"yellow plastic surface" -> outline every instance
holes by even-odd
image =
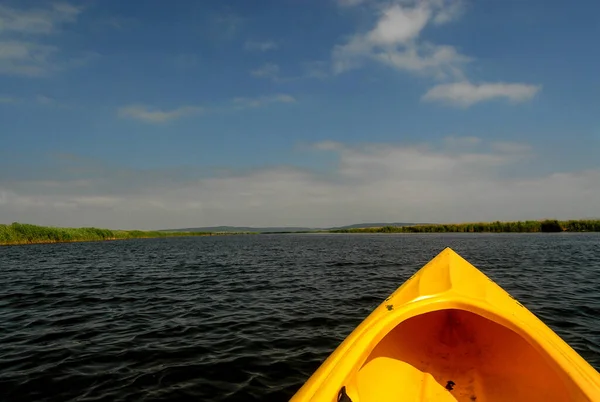
[[[367,317],[326,360],[292,398],[291,402],[310,401],[337,401],[342,386],[352,402],[421,401],[505,401],[509,402],[600,401],[600,374],[555,333],[521,304],[480,271],[452,250],[446,248],[400,287]]]

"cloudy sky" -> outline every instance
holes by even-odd
[[[323,226],[382,221],[427,222],[600,217],[600,53],[598,48],[600,3],[594,0],[576,2],[548,0],[302,0],[144,1],[97,0],[82,2],[0,0],[0,223],[17,221],[45,225],[148,229],[216,225]]]

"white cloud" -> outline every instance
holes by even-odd
[[[492,142],[491,146],[493,150],[501,153],[516,154],[522,153],[526,153],[531,151],[531,147],[526,144],[514,142],[502,141],[504,142]]]
[[[189,105],[170,110],[162,110],[156,109],[140,104],[131,105],[122,107],[118,111],[118,115],[121,117],[131,118],[137,120],[149,123],[161,123],[187,116],[198,114],[205,112],[205,107]]]
[[[261,67],[251,71],[251,75],[256,76],[254,77],[269,78],[275,78],[278,76],[280,69],[278,65],[273,63],[267,63],[262,66]]]
[[[75,21],[82,10],[80,8],[64,3],[54,3],[48,8],[17,9],[6,6],[0,5],[0,33],[5,32],[12,32],[28,34],[47,34],[55,32],[61,24]]]
[[[469,57],[459,54],[453,46],[425,44],[420,46],[409,45],[404,51],[399,51],[393,50],[377,52],[372,55],[373,58],[381,62],[397,69],[433,76],[439,79],[444,79],[450,77],[462,77],[462,66],[472,60]]]
[[[433,23],[439,25],[447,23],[457,19],[461,16],[464,11],[465,7],[463,1],[452,1],[448,2],[447,0],[432,0],[438,3],[438,11],[435,15],[433,19]]]
[[[54,57],[58,49],[50,45],[43,45],[38,43],[14,40],[8,40],[6,41],[0,40],[0,74],[35,76],[40,76],[55,70],[58,67],[53,63]]]
[[[352,35],[346,43],[335,47],[332,54],[334,72],[338,74],[348,70],[360,67],[365,61],[374,60],[397,69],[426,74],[440,78],[462,76],[463,65],[472,59],[459,53],[452,45],[440,45],[419,41],[419,36],[428,23],[438,21],[447,21],[454,17],[458,14],[449,10],[455,8],[454,3],[435,0],[424,1],[417,2],[405,2],[390,5],[381,12],[374,27],[369,31]]]
[[[439,101],[464,107],[468,107],[476,103],[490,100],[498,98],[504,98],[514,102],[523,102],[531,99],[541,90],[541,86],[518,83],[489,83],[473,84],[466,81],[438,85],[430,89],[427,93],[423,95],[423,100],[428,101]]]
[[[63,57],[57,46],[50,43],[53,34],[59,31],[62,26],[68,23],[75,23],[82,9],[66,3],[54,3],[41,8],[14,8],[0,4],[0,74],[28,76],[37,77],[65,69],[80,66],[97,55],[90,52],[70,57]]]
[[[243,97],[238,97],[233,99],[233,102],[237,108],[252,108],[264,106],[265,104],[272,103],[292,103],[297,100],[292,96],[287,94],[276,94],[276,95],[257,97],[253,98]]]
[[[282,74],[279,65],[272,63],[267,63],[260,67],[250,72],[253,76],[260,78],[267,78],[277,83],[283,83],[306,79],[323,79],[330,76],[329,69],[329,64],[326,62],[318,60],[314,60],[310,61],[302,62],[302,73],[295,75],[288,75]]]
[[[366,40],[370,44],[382,46],[391,46],[406,42],[418,36],[430,18],[431,14],[431,10],[427,7],[420,5],[413,8],[406,8],[398,5],[394,5],[384,11],[375,28],[364,37],[359,36],[355,39],[362,40]]]
[[[370,0],[337,0],[338,5],[342,7],[352,7],[357,6],[364,3],[368,2]]]
[[[118,205],[121,201],[120,197],[110,196],[76,196],[69,200],[69,203],[82,206],[101,207],[113,207]]]
[[[291,82],[304,79],[323,79],[330,76],[329,63],[321,60],[313,60],[300,63],[303,71],[299,74],[291,75],[282,74],[280,66],[274,63],[266,63],[261,66],[260,67],[250,71],[250,74],[255,77],[265,79],[269,79],[277,83],[282,83]]]
[[[275,42],[271,40],[263,41],[254,41],[248,40],[250,41],[246,41],[244,46],[245,50],[250,51],[259,51],[263,52],[271,50],[274,50],[278,48],[278,44]]]
[[[371,221],[433,222],[556,218],[563,219],[600,216],[600,168],[571,172],[557,170],[544,174],[533,175],[523,168],[518,176],[514,169],[522,163],[530,163],[535,156],[533,152],[522,152],[526,144],[501,145],[465,139],[477,143],[477,149],[453,149],[437,144],[374,144],[350,145],[328,141],[315,144],[311,152],[331,152],[337,161],[336,167],[325,173],[285,166],[267,168],[200,178],[169,176],[160,173],[107,169],[85,180],[65,180],[62,186],[37,183],[0,184],[0,215],[15,221],[76,226],[89,225],[117,228],[162,228],[228,224],[241,225],[287,225],[326,226]],[[60,175],[52,174],[53,182]]]
[[[195,105],[187,105],[169,110],[164,110],[141,104],[134,104],[121,107],[117,111],[118,116],[124,118],[129,118],[148,123],[163,123],[185,117],[196,115],[201,115],[209,112],[220,112],[228,110],[262,107],[274,103],[292,103],[297,101],[292,95],[280,93],[282,94],[267,95],[255,97],[237,97],[232,99],[230,106],[220,107],[217,106],[209,108]]]
[[[441,80],[451,80],[457,82],[435,86],[423,96],[423,100],[436,100],[467,107],[475,103],[496,98],[505,98],[516,103],[531,99],[542,87],[520,83],[492,83],[472,84],[465,77],[465,66],[475,59],[462,54],[453,45],[431,43],[420,38],[428,25],[439,26],[458,19],[465,10],[464,2],[460,0],[393,0],[385,4],[377,15],[377,19],[371,30],[352,34],[345,43],[335,46],[332,52],[332,68],[334,73],[339,74],[349,70],[360,68],[368,61],[374,61],[398,70],[429,76]]]

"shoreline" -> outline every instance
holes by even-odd
[[[190,234],[188,235],[164,236],[155,237],[149,236],[122,238],[91,239],[63,240],[56,240],[38,239],[13,242],[0,242],[0,246],[21,246],[25,245],[48,244],[80,243],[102,242],[121,241],[125,240],[146,239],[168,238],[177,237],[190,237],[213,236],[219,236],[223,234],[208,234],[196,235]],[[243,233],[231,233],[231,235],[237,235]],[[228,235],[228,233],[222,235]]]
[[[117,238],[95,239],[60,240],[37,239],[11,242],[0,242],[0,247],[7,246],[21,246],[41,244],[54,244],[77,243],[106,242],[142,239],[157,239],[164,238],[187,237],[203,237],[222,236],[245,235],[253,235],[259,233],[236,233],[238,232],[225,233],[195,234],[191,233],[183,235],[165,236],[153,236],[131,237]]]
[[[20,245],[89,242],[180,237],[242,235],[271,234],[395,234],[402,233],[406,234],[417,233],[583,233],[600,232],[600,220],[574,220],[562,221],[551,219],[533,221],[503,221],[445,224],[428,224],[397,226],[391,226],[339,229],[326,229],[310,231],[252,232],[203,232],[157,231],[123,230],[100,229],[92,227],[76,228],[66,228],[39,226],[28,224],[14,223],[10,225],[0,224],[0,246],[15,246]]]

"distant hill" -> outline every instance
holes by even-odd
[[[299,227],[249,227],[227,226],[211,226],[209,227],[183,228],[162,230],[162,231],[179,232],[279,232],[302,231],[306,231],[317,230],[313,228]]]
[[[362,223],[360,224],[356,224],[338,227],[333,227],[325,229],[327,230],[350,229],[355,229],[375,227],[394,226],[410,226],[420,224],[422,223]]]
[[[345,226],[320,228],[302,227],[255,227],[221,226],[198,227],[192,228],[164,229],[160,231],[179,232],[257,232],[261,233],[268,232],[276,233],[281,232],[301,232],[325,230],[353,229],[364,228],[390,226],[407,226],[416,225],[413,223],[363,223],[361,224],[354,224]]]

